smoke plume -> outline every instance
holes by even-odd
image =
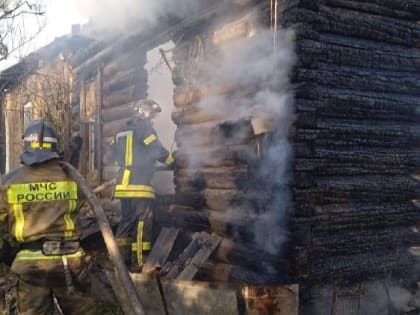
[[[205,1],[199,0],[122,0],[118,1],[114,0],[103,0],[99,1],[93,0],[76,0],[80,11],[84,16],[88,17],[96,29],[100,30],[106,33],[131,32],[137,32],[146,27],[156,25],[161,17],[173,16],[181,18],[185,17],[186,12],[193,12],[199,8]]]
[[[259,140],[262,147],[262,153],[260,159],[260,166],[256,172],[254,182],[260,183],[261,187],[252,187],[260,190],[261,195],[269,194],[269,200],[256,218],[254,225],[255,243],[273,255],[280,253],[287,238],[287,215],[291,207],[291,194],[290,190],[292,149],[288,139],[290,127],[294,120],[293,96],[289,80],[291,69],[295,61],[293,32],[288,30],[281,30],[276,34],[277,46],[273,46],[273,31],[265,29],[258,29],[253,32],[253,37],[248,40],[234,41],[221,47],[219,55],[213,55],[214,59],[205,61],[203,75],[199,77],[195,83],[221,87],[228,90],[244,90],[250,92],[244,97],[238,97],[229,93],[212,94],[203,97],[198,105],[201,111],[219,116],[221,121],[237,121],[241,119],[261,118],[270,122],[273,131],[268,134],[261,135]],[[254,215],[258,209],[241,207],[229,210],[232,216],[240,214]],[[192,147],[189,156],[190,164],[200,168],[201,157],[195,153]],[[234,143],[239,141],[244,135],[239,132],[228,140]],[[184,150],[189,148],[184,145]]]

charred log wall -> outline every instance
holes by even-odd
[[[280,19],[285,26],[295,28],[297,37],[296,48],[299,60],[292,79],[297,89],[295,103],[297,118],[294,137],[295,151],[295,181],[294,188],[297,277],[315,283],[350,281],[373,278],[383,278],[392,274],[403,278],[411,274],[416,264],[407,251],[408,247],[419,242],[419,238],[410,229],[411,225],[420,219],[420,213],[411,202],[419,193],[418,184],[409,176],[419,169],[418,153],[419,127],[418,107],[420,96],[419,84],[420,52],[420,25],[416,22],[420,17],[420,4],[415,1],[381,0],[369,1],[318,0],[314,1],[286,1]]]

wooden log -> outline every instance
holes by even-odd
[[[385,93],[408,94],[417,94],[420,86],[419,80],[420,75],[415,74],[397,70],[395,71],[381,70],[377,70],[334,65],[329,63],[318,63],[313,65],[316,69],[307,69],[301,68],[296,70],[296,75],[291,79],[295,82],[299,82],[303,81],[310,82],[315,82],[321,85],[327,86],[330,88],[337,88]]]
[[[227,167],[211,168],[189,169],[182,169],[175,171],[175,186],[182,181],[182,186],[190,185],[202,188],[208,187],[208,188],[231,189],[244,187],[245,183],[248,178],[248,167],[240,166],[238,167]]]
[[[418,192],[399,192],[399,194],[386,192],[367,192],[361,191],[351,192],[343,191],[339,192],[331,191],[323,191],[313,188],[307,189],[294,189],[294,198],[296,201],[296,207],[300,210],[309,208],[311,202],[321,205],[338,203],[337,204],[372,202],[376,202],[380,204],[384,202],[408,202],[418,196]]]
[[[399,248],[400,249],[391,249],[380,251],[371,251],[367,253],[334,257],[329,259],[315,259],[312,265],[312,272],[311,277],[316,281],[331,281],[332,277],[337,281],[350,280],[353,282],[370,279],[383,275],[384,272],[396,274],[404,272],[413,268],[416,262],[413,257],[409,254],[407,250]]]
[[[402,206],[397,205],[397,201],[393,200],[388,204],[378,202],[374,205],[372,205],[375,201],[366,202],[367,206],[359,206],[352,212],[345,212],[333,214],[322,214],[316,215],[313,213],[311,217],[299,218],[295,218],[296,225],[306,224],[310,224],[312,233],[324,232],[335,233],[346,230],[355,230],[388,228],[393,227],[409,227],[415,222],[419,221],[419,214],[413,209],[409,209],[410,206],[405,205],[410,203],[408,201]],[[321,207],[317,205],[317,210]],[[340,208],[338,204],[335,207]],[[296,210],[299,211],[299,205]],[[391,207],[395,204],[395,208]]]
[[[342,35],[350,37],[362,38],[411,47],[415,47],[419,44],[420,34],[420,27],[413,22],[390,19],[372,14],[362,13],[354,14],[354,11],[345,9],[336,8],[332,9],[321,5],[318,12],[300,8],[293,8],[283,15],[284,23],[289,25],[295,23],[309,23],[316,31]]]
[[[299,64],[304,67],[313,67],[319,63],[327,63],[346,66],[351,66],[379,70],[417,72],[420,66],[420,52],[415,48],[400,47],[398,46],[353,38],[350,39],[342,36],[327,34],[323,34],[318,40],[304,39],[297,42],[296,50],[300,60]]]
[[[190,259],[188,263],[182,271],[177,277],[178,280],[193,280],[201,267],[207,260],[221,242],[222,238],[216,234],[212,233],[207,239],[201,242],[200,247],[196,254]]]
[[[343,177],[345,176],[329,177],[318,177],[314,178],[314,185],[321,190],[348,191],[355,191],[362,190],[365,192],[373,191],[384,192],[386,191],[395,193],[400,191],[411,192],[415,192],[420,188],[417,182],[408,176],[395,176],[373,175],[368,176],[351,176]]]
[[[204,110],[200,110],[195,106],[189,106],[188,108],[172,112],[172,119],[175,124],[179,125],[194,124],[198,124],[205,123],[211,121],[220,121],[226,118],[222,113],[209,113]]]
[[[257,146],[251,143],[247,145],[217,146],[193,149],[189,148],[183,148],[174,152],[175,162],[178,168],[191,168],[208,167],[233,166],[243,164],[250,164],[257,163],[259,159],[257,152]]]
[[[217,211],[225,212],[232,208],[236,208],[250,211],[253,209],[257,211],[261,210],[261,205],[268,201],[269,196],[263,194],[259,191],[255,190],[244,191],[228,189],[210,189],[208,188],[202,191],[207,207],[212,210]]]
[[[199,192],[185,191],[180,191],[177,187],[175,190],[174,203],[180,205],[199,209],[204,206],[205,206],[205,201],[203,197]]]
[[[301,83],[296,86],[296,94],[297,98],[309,99],[316,100],[334,98],[338,98],[342,99],[348,97],[358,97],[371,98],[376,101],[380,101],[381,100],[385,103],[396,103],[400,102],[405,105],[412,105],[416,106],[416,102],[417,96],[415,95],[404,94],[382,93],[377,93],[370,91],[352,91],[348,89],[331,88],[312,83]]]
[[[174,227],[179,228],[183,230],[194,232],[199,232],[208,230],[210,226],[208,218],[208,213],[201,211],[196,211],[193,207],[189,207],[184,205],[172,205],[170,211],[166,209],[159,209],[159,211],[156,211],[156,225],[163,227]]]
[[[133,109],[134,105],[140,100],[136,101],[130,102],[129,103],[120,105],[115,107],[104,108],[102,111],[102,115],[103,119],[104,122],[108,122],[116,120],[119,120],[132,117],[133,113]]]
[[[119,72],[131,69],[134,67],[144,66],[147,62],[146,54],[140,53],[136,50],[130,50],[126,53],[120,54],[115,57],[108,63],[104,66],[103,70],[104,78],[107,80],[111,78]]]
[[[366,175],[370,174],[375,175],[405,175],[408,173],[414,172],[417,168],[416,166],[409,166],[396,163],[392,167],[379,164],[374,162],[358,163],[325,159],[301,158],[296,158],[295,163],[296,178],[299,177],[298,173],[309,174],[313,176],[320,175],[342,176],[361,175]]]
[[[417,21],[420,13],[420,8],[418,4],[414,1],[399,1],[379,0],[371,1],[368,3],[361,1],[330,0],[322,0],[318,3],[329,5],[327,6],[335,7],[351,9],[351,10],[358,11],[375,14],[382,16],[392,17],[404,20],[410,20]]]
[[[406,227],[398,227],[394,229],[374,229],[359,231],[343,231],[337,235],[334,233],[323,233],[320,235],[314,235],[312,239],[311,254],[320,257],[329,257],[342,255],[346,255],[350,253],[355,254],[366,252],[373,250],[379,250],[389,248],[407,247],[415,245],[419,243],[420,239],[419,233],[415,233]]]
[[[417,120],[420,114],[416,109],[415,104],[405,103],[402,99],[400,102],[392,101],[388,101],[374,95],[364,95],[363,92],[355,92],[352,95],[337,93],[328,97],[317,100],[298,99],[295,105],[296,110],[298,114],[296,124],[300,124],[300,118],[303,114],[310,115],[314,117],[308,124],[302,126],[313,124],[315,118],[331,117],[347,119],[357,119],[382,120],[406,122],[413,122]]]
[[[189,147],[200,146],[218,145],[222,144],[227,145],[239,145],[248,143],[254,136],[252,125],[250,119],[241,119],[234,121],[226,121],[219,123],[210,122],[204,125],[202,124],[197,126],[193,125],[178,127],[175,134],[175,139],[179,148],[184,145]]]
[[[136,86],[134,85],[123,89],[119,91],[117,91],[112,94],[108,95],[105,94],[103,100],[103,106],[104,108],[114,106],[126,104],[130,102],[135,100],[135,98]]]
[[[76,67],[81,64],[85,61],[92,56],[96,54],[106,47],[108,45],[103,41],[95,41],[86,47],[80,50],[72,59],[72,64],[75,68]]]
[[[150,275],[154,275],[166,262],[169,256],[177,238],[181,230],[174,228],[162,228],[161,232],[160,232],[158,237],[154,243],[151,251],[147,258],[145,263],[142,269],[142,273]]]
[[[399,137],[403,138],[408,137],[420,139],[420,127],[413,123],[407,123],[403,124],[394,122],[379,121],[373,124],[368,120],[364,121],[360,120],[327,118],[317,120],[315,124],[316,130],[313,131],[315,135],[328,131],[332,136],[341,135],[351,138],[353,136],[365,135],[365,137],[373,137],[377,136],[388,137]]]
[[[150,33],[146,32],[139,32],[141,33],[132,34],[128,36],[125,36],[115,41],[113,45],[108,45],[106,49],[101,50],[96,54],[74,69],[75,73],[78,74],[83,70],[89,70],[93,68],[99,64],[105,64],[113,60],[114,56],[118,56],[118,55],[131,50],[135,50],[139,53],[142,52],[145,54],[149,48],[148,48],[146,43],[150,43]],[[142,49],[139,48],[142,47]]]
[[[204,85],[199,87],[176,87],[174,91],[174,105],[178,108],[187,109],[194,104],[198,103],[205,98],[218,97],[226,99],[237,98],[244,98],[248,96],[256,93],[260,88],[256,86],[226,86],[222,85],[218,86],[212,86]]]
[[[143,67],[143,65],[135,67],[130,69],[116,73],[112,78],[107,79],[104,83],[104,90],[108,93],[115,90],[121,89],[132,84],[136,82],[143,82],[145,86],[147,83],[147,71]]]
[[[119,133],[120,128],[129,120],[132,118],[130,117],[131,118],[126,118],[124,119],[107,122],[103,124],[103,136],[106,137],[110,137],[115,136],[118,131]]]
[[[166,263],[159,272],[159,276],[164,276],[167,278],[171,278],[173,279],[178,277],[183,270],[183,269],[190,259],[199,251],[200,247],[200,240],[209,239],[205,232],[201,233],[195,233],[191,241],[181,254],[177,258],[175,261],[169,262]]]
[[[215,45],[220,45],[231,42],[233,40],[243,39],[249,36],[252,31],[252,22],[249,20],[250,16],[245,17],[240,19],[224,25],[221,29],[216,30],[213,34],[212,39],[212,43]]]

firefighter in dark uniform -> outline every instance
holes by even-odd
[[[78,198],[78,186],[62,169],[59,163],[60,158],[57,152],[57,136],[51,125],[41,120],[32,122],[24,132],[24,150],[21,156],[22,166],[1,177],[0,196],[0,224],[6,224],[10,235],[19,245],[19,250],[11,265],[11,272],[17,275],[18,280],[17,291],[19,315],[53,315],[54,295],[65,314],[82,315],[95,314],[95,301],[90,297],[83,297],[87,292],[89,284],[88,280],[89,260],[84,251],[79,245],[80,232],[76,225]]]
[[[154,172],[155,161],[159,161],[172,168],[174,160],[171,153],[163,147],[153,126],[154,121],[161,108],[154,100],[144,100],[134,105],[134,117],[126,123],[116,135],[109,152],[120,168],[118,174],[114,193],[114,197],[121,200],[121,220],[116,233],[117,241],[125,261],[132,271],[140,271],[143,265],[145,256],[151,248],[153,220],[152,202],[155,196],[151,182]]]

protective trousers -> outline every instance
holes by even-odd
[[[94,299],[89,296],[90,285],[88,275],[90,263],[89,258],[85,256],[83,250],[67,256],[68,265],[75,290],[75,292],[69,293],[64,274],[64,268],[61,256],[44,256],[41,251],[23,250],[18,253],[12,265],[11,269],[18,277],[17,291],[18,299],[18,310],[20,315],[53,315],[54,305],[53,297],[55,296],[62,311],[67,315],[91,315],[96,314],[96,304]]]
[[[125,198],[121,200],[121,207],[122,211],[121,216],[121,220],[116,233],[117,242],[123,257],[127,266],[130,266],[131,271],[139,271],[142,269],[146,256],[151,249],[151,245],[153,229],[153,216],[152,205],[153,199],[147,198]]]

